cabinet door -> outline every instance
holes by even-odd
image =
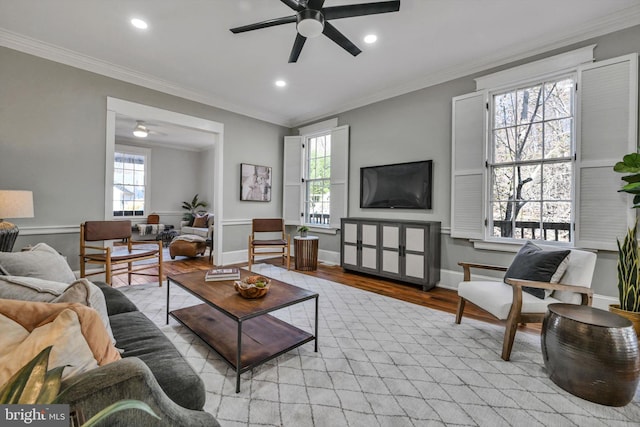
[[[401,229],[399,225],[389,225],[385,224],[381,226],[382,231],[381,234],[382,241],[381,256],[381,272],[390,274],[400,276],[401,272],[401,267],[399,250],[401,237],[400,232]]]
[[[422,280],[426,278],[426,274],[425,270],[426,264],[426,242],[427,232],[426,227],[420,226],[406,225],[403,227],[404,249],[404,277],[408,279],[417,279]]]
[[[378,272],[378,247],[378,224],[372,223],[362,223],[360,226],[360,240],[361,244],[360,259],[360,266],[362,271]]]
[[[358,236],[358,223],[352,223],[344,222],[342,228],[343,247],[342,248],[342,263],[343,267],[347,267],[358,268],[358,248],[357,244]]]

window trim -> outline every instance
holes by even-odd
[[[318,230],[328,230],[332,228],[330,223],[325,224],[311,223],[306,221],[308,214],[307,210],[308,206],[308,195],[309,169],[309,140],[315,138],[323,136],[332,136],[332,129],[318,130],[312,133],[301,135],[303,147],[302,152],[303,163],[302,168],[302,176],[304,181],[302,187],[302,194],[303,198],[302,205],[302,218],[301,225]],[[331,138],[330,147],[333,148],[333,138]],[[331,173],[329,179],[329,187],[331,187]],[[331,205],[331,199],[329,202],[329,208]],[[333,151],[331,148],[331,152],[333,155]],[[320,181],[319,179],[312,181]]]
[[[576,216],[577,202],[576,198],[578,182],[577,175],[579,171],[577,163],[577,151],[579,143],[577,134],[578,122],[578,113],[579,95],[575,86],[578,81],[578,73],[577,68],[572,71],[560,71],[553,73],[548,72],[539,76],[531,76],[526,80],[522,80],[494,88],[487,88],[485,92],[487,104],[486,114],[485,151],[486,155],[483,190],[484,212],[483,241],[496,244],[520,245],[528,240],[523,238],[496,237],[492,235],[493,216],[492,211],[492,167],[499,164],[492,164],[491,159],[495,148],[493,138],[495,113],[494,108],[494,95],[516,91],[522,88],[543,84],[549,81],[565,79],[572,79],[574,86],[573,91],[572,138],[569,158],[572,170],[571,183],[571,213],[570,218],[571,238],[568,242],[536,239],[535,241],[545,245],[574,246],[576,239]],[[531,164],[543,164],[545,159],[538,161],[531,161]],[[560,159],[553,159],[552,162],[560,162]]]
[[[110,195],[110,218],[114,220],[130,220],[135,223],[137,220],[146,218],[150,211],[150,207],[151,181],[150,177],[151,159],[152,149],[136,146],[116,143],[114,147],[114,157],[111,175],[111,186],[109,187]],[[145,188],[144,210],[142,215],[124,216],[115,216],[113,206],[113,188],[114,184],[113,180],[115,161],[115,153],[134,154],[144,156],[145,160],[145,174],[144,178],[145,182],[144,188]]]

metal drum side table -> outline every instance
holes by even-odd
[[[633,399],[640,379],[640,354],[637,337],[630,321],[618,315],[591,307],[569,304],[549,304],[543,323],[541,341],[544,363],[551,380],[565,390],[577,396],[595,403],[611,406],[624,406]]]
[[[294,251],[295,259],[295,269],[304,271],[315,270],[317,269],[318,246],[319,238],[316,236],[308,236],[304,237],[298,236],[294,236],[295,253]]]

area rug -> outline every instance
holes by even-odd
[[[542,360],[539,335],[517,333],[510,363],[500,359],[504,329],[499,326],[464,318],[461,325],[454,324],[454,315],[266,264],[254,265],[254,271],[319,293],[319,351],[315,353],[313,343],[308,343],[242,375],[240,393],[235,394],[235,371],[190,332],[173,319],[165,325],[166,282],[161,289],[157,284],[121,288],[147,316],[151,318],[175,344],[204,380],[207,392],[206,410],[213,414],[223,426],[328,426],[492,426],[637,426],[640,421],[640,391],[629,405],[622,408],[613,408],[585,401],[562,390],[547,377]],[[276,316],[308,331],[313,331],[314,303],[309,301],[275,312]],[[176,286],[171,286],[171,309],[199,303],[196,299]]]

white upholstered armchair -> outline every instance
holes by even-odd
[[[530,241],[516,256],[509,268],[474,263],[460,262],[464,270],[464,281],[458,285],[459,302],[456,317],[456,323],[460,324],[466,302],[470,302],[501,320],[506,320],[506,327],[502,352],[502,359],[509,360],[517,327],[521,323],[541,323],[547,310],[548,305],[554,303],[567,303],[591,305],[592,297],[591,283],[596,261],[595,253],[574,249],[567,250],[570,254],[563,260],[564,264],[554,271],[548,270],[550,280],[526,280],[537,275],[529,276],[530,270],[536,267],[523,254],[525,247],[534,252],[539,252],[531,247]],[[504,281],[471,280],[471,268],[508,272]],[[557,247],[541,245],[532,246],[547,254],[551,251],[557,252]],[[537,290],[544,293],[544,298],[537,297],[528,292]]]

